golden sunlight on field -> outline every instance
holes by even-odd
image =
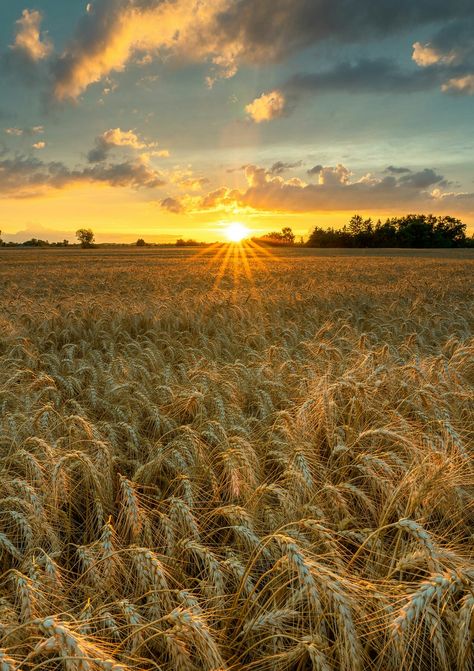
[[[331,671],[466,670],[473,669],[474,558],[473,397],[474,375],[472,253],[334,254],[303,250],[269,252],[248,241],[199,250],[13,250],[0,252],[0,499],[0,666],[1,670],[129,671]],[[238,241],[248,233],[237,229],[228,237]]]

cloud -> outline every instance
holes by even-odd
[[[272,120],[280,117],[284,114],[286,106],[286,99],[282,92],[278,90],[274,90],[263,94],[245,107],[246,112],[255,123],[259,123]]]
[[[9,127],[11,128],[6,128],[4,129],[6,134],[13,136],[18,136],[16,137],[22,136],[24,132],[23,129],[18,128],[14,127]]]
[[[22,17],[16,23],[17,28],[14,43],[10,48],[12,52],[23,56],[34,62],[38,62],[49,56],[52,51],[53,47],[50,41],[46,39],[42,42],[40,28],[42,20],[42,16],[40,12],[35,10],[31,11],[26,9],[22,13]]]
[[[34,149],[41,150],[45,148],[46,147],[46,143],[43,141],[39,141],[35,143],[32,146]]]
[[[7,135],[15,136],[19,137],[24,135],[29,136],[33,136],[39,134],[44,134],[44,127],[39,125],[34,127],[24,128],[19,128],[15,127],[5,128],[4,131]]]
[[[17,23],[14,43],[9,50],[7,59],[31,65],[50,59],[53,96],[58,100],[76,100],[88,87],[115,72],[122,72],[129,63],[149,63],[156,57],[172,58],[175,63],[208,62],[211,69],[207,81],[211,86],[217,79],[233,77],[242,64],[259,64],[278,61],[299,50],[329,42],[334,43],[360,44],[442,22],[446,24],[445,32],[427,44],[418,43],[416,58],[421,62],[446,61],[444,42],[452,40],[448,27],[453,26],[462,34],[455,54],[462,54],[467,47],[469,31],[466,27],[474,16],[474,6],[470,0],[397,0],[379,0],[375,12],[372,0],[348,0],[343,3],[325,0],[213,0],[98,0],[87,4],[86,9],[61,53],[52,56],[52,45],[41,33],[41,12],[26,9]]]
[[[412,59],[421,67],[429,67],[435,64],[441,64],[447,66],[469,65],[474,66],[474,43],[473,39],[474,25],[474,13],[470,7],[470,12],[466,11],[465,15],[442,26],[429,42],[424,44],[417,42],[413,45],[414,49]]]
[[[348,184],[350,179],[351,173],[346,167],[339,163],[336,167],[323,167],[319,172],[319,185],[327,185],[331,186]]]
[[[308,212],[383,208],[399,210],[404,207],[430,207],[434,204],[442,202],[445,194],[443,189],[450,184],[444,177],[431,168],[414,172],[410,171],[391,175],[376,175],[369,173],[356,178],[346,166],[339,164],[335,166],[318,166],[318,184],[308,183],[298,178],[285,179],[259,166],[249,165],[245,169],[246,187],[242,189],[233,189],[223,186],[203,196],[187,195],[181,199],[169,198],[162,202],[162,206],[173,212],[180,213],[188,212],[243,210],[273,212]],[[461,199],[461,194],[451,194],[451,202],[456,195],[459,207],[473,207],[469,194]]]
[[[396,167],[391,165],[386,168],[385,172],[391,173],[394,174],[402,174],[411,172],[411,170],[407,168],[403,167]]]
[[[207,82],[212,86],[216,79],[233,77],[242,64],[259,64],[278,61],[299,50],[329,42],[360,44],[441,22],[456,23],[465,22],[474,16],[472,2],[465,0],[452,0],[448,3],[443,0],[399,0],[396,4],[391,0],[379,0],[375,12],[372,0],[348,0],[342,4],[331,0],[229,0],[98,0],[87,4],[86,9],[61,53],[52,55],[52,45],[41,33],[41,12],[26,9],[17,23],[14,43],[3,59],[11,65],[17,64],[32,79],[34,70],[27,67],[49,59],[52,91],[55,100],[76,100],[90,85],[126,68],[129,63],[150,63],[155,57],[164,57],[180,64],[188,62],[206,62],[211,64]],[[443,61],[450,57],[442,55],[437,44],[429,45],[418,43],[416,59],[426,62],[431,58]],[[261,117],[262,122],[278,115],[278,109],[275,114]],[[418,82],[428,81],[420,77]]]
[[[158,145],[153,142],[149,143],[141,140],[133,130],[123,131],[119,128],[114,128],[106,131],[95,139],[95,145],[93,149],[88,152],[88,161],[91,163],[96,163],[104,161],[112,150],[119,147],[137,150],[145,149],[150,150],[154,150]],[[153,154],[157,153],[161,156],[169,156],[168,150],[162,150]]]
[[[179,186],[183,189],[194,191],[198,191],[204,188],[210,182],[209,178],[203,177],[195,177],[191,176],[182,179],[178,182]]]
[[[217,14],[228,5],[230,0],[172,0],[97,0],[92,9],[84,15],[78,24],[73,37],[67,44],[63,52],[52,65],[54,97],[59,100],[76,99],[91,84],[99,81],[110,73],[122,71],[130,61],[136,60],[137,55],[145,56],[166,53],[184,61],[201,61],[211,57],[216,68],[227,77],[234,73],[233,56],[224,45],[218,50],[213,34],[213,27]]]
[[[457,94],[461,94],[474,95],[474,74],[464,75],[466,76],[455,77],[450,79],[442,85],[442,91]]]
[[[271,167],[269,172],[274,175],[280,175],[294,168],[302,166],[302,161],[297,161],[292,163],[288,162],[276,161]]]
[[[307,169],[307,174],[310,176],[315,175],[319,175],[322,170],[323,170],[323,166],[320,164],[318,164],[316,165],[308,170]]]
[[[438,174],[432,169],[426,169],[416,172],[410,172],[399,178],[399,185],[422,190],[435,185],[447,186],[448,184],[444,177]]]
[[[342,3],[331,0],[259,0],[237,0],[228,3],[228,9],[217,16],[217,33],[231,43],[238,43],[240,59],[249,62],[277,60],[294,51],[329,40],[341,43],[365,43],[373,38],[378,39],[439,21],[447,21],[474,15],[474,5],[468,0],[416,0],[398,0],[378,0],[375,12],[373,0],[348,0]]]
[[[175,214],[180,214],[185,212],[185,208],[183,204],[177,199],[171,197],[167,197],[161,201],[161,207]]]
[[[384,58],[364,59],[354,62],[343,62],[328,70],[312,73],[298,73],[294,75],[284,84],[282,88],[286,95],[300,96],[307,94],[319,94],[327,92],[339,92],[355,94],[364,93],[407,93],[428,90],[439,86],[442,80],[442,75],[436,70],[403,69],[395,61]]]
[[[18,198],[38,197],[46,194],[53,189],[59,189],[82,184],[104,184],[114,187],[127,187],[135,189],[156,189],[166,183],[162,175],[141,158],[119,163],[101,163],[90,167],[71,169],[61,162],[44,162],[35,158],[16,155],[12,158],[6,158],[0,161],[0,196]]]
[[[53,51],[53,46],[47,37],[43,38],[41,31],[42,14],[39,11],[24,9],[21,18],[16,21],[14,42],[2,56],[0,60],[2,67],[7,73],[18,75],[30,83],[36,80],[38,76],[38,64],[46,59]]]
[[[450,64],[456,61],[457,55],[454,50],[444,53],[428,43],[423,45],[419,42],[415,42],[413,45],[413,53],[412,58],[419,67],[428,67],[436,64]]]
[[[100,182],[105,182],[111,186],[130,187],[137,189],[143,188],[152,189],[160,187],[166,183],[161,174],[141,159],[131,161],[125,161],[120,163],[101,165],[97,165],[92,168],[86,168],[81,171],[74,171],[70,174],[79,181]]]
[[[470,95],[474,95],[474,42],[473,38],[474,28],[474,18],[466,14],[462,19],[453,21],[442,27],[429,43],[422,44],[418,41],[413,45],[414,49],[412,59],[422,68],[438,69],[444,74],[444,80],[441,88],[442,92]]]

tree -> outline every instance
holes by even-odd
[[[373,235],[373,227],[371,218],[364,220],[361,216],[356,214],[350,220],[348,228],[349,232],[352,237],[354,245],[355,247],[363,246],[361,247],[369,246]]]
[[[142,247],[146,246],[145,240],[140,238],[140,239],[137,240],[136,245],[138,247]]]
[[[281,232],[271,232],[261,237],[260,240],[268,244],[283,245],[290,245],[294,244],[295,239],[295,235],[290,227],[284,227]]]
[[[94,246],[94,234],[92,229],[87,229],[83,228],[76,231],[76,236],[81,245],[82,248],[90,248]]]
[[[283,227],[281,233],[283,241],[287,244],[294,244],[295,239],[295,235],[290,227]]]
[[[435,238],[440,246],[457,247],[467,246],[466,225],[456,218],[450,216],[438,217],[434,227],[435,231]]]

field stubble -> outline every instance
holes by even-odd
[[[474,548],[473,407],[474,370],[472,265],[471,259],[321,256],[302,254],[231,258],[216,287],[219,264],[204,253],[37,251],[0,253],[0,669],[88,671],[142,669],[170,671],[265,670],[431,670],[474,669]]]

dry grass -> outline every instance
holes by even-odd
[[[474,370],[472,259],[432,253],[426,257],[334,256],[298,253],[230,259],[215,290],[218,267],[205,253],[12,251],[0,255],[0,670],[122,671],[136,669],[163,671],[338,670],[469,670],[474,668],[474,480],[473,476]]]

